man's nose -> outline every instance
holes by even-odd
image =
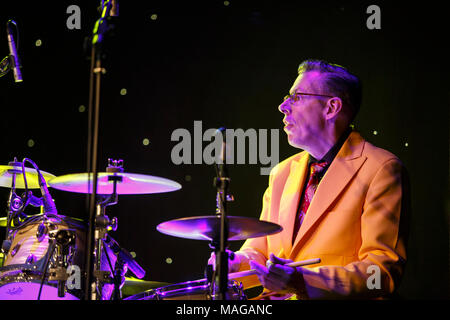
[[[289,99],[286,99],[288,100],[282,102],[279,106],[278,109],[281,113],[286,114],[286,115],[290,113],[290,106]]]

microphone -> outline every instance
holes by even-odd
[[[27,201],[26,203],[31,205],[35,207],[39,207],[43,205],[43,199],[41,198],[39,198],[33,195],[31,191],[29,191],[27,196]]]
[[[220,132],[222,136],[222,145],[220,159],[220,164],[217,164],[219,170],[218,171],[219,178],[228,177],[228,173],[226,165],[226,128],[224,127],[219,127],[221,128],[217,129],[216,133]]]
[[[108,235],[106,235],[106,240],[104,240],[106,244],[110,247],[112,251],[120,257],[127,265],[129,269],[129,270],[133,272],[137,278],[142,279],[145,275],[145,270],[137,263],[129,252],[123,248],[120,247],[117,242]]]
[[[42,175],[42,174],[39,173],[39,183],[42,196],[43,205],[44,209],[44,213],[48,213],[58,215],[57,211],[56,206],[53,200],[47,187],[47,184],[45,180]]]
[[[111,0],[112,4],[111,10],[110,12],[110,16],[118,17],[119,15],[119,0]]]
[[[15,43],[13,33],[10,27],[10,23],[14,24],[17,28],[16,22],[13,20],[9,20],[7,23],[7,31],[8,43],[10,55],[10,60],[11,62],[14,75],[15,82],[21,82],[23,81],[21,71],[20,69],[21,67],[17,52],[16,44]]]

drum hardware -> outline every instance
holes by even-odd
[[[120,257],[122,256],[118,256],[114,269],[114,279],[113,277],[114,289],[112,299],[113,300],[121,300],[122,296],[121,289],[125,281],[125,275],[127,271],[127,265],[125,261]]]
[[[95,218],[94,241],[94,263],[95,263],[93,271],[94,277],[90,287],[92,291],[91,296],[92,300],[102,299],[101,294],[104,282],[110,283],[113,282],[110,276],[114,274],[111,262],[109,262],[111,272],[107,271],[101,270],[101,257],[102,251],[107,250],[104,248],[108,230],[117,229],[117,219],[114,219],[114,225],[113,227],[112,222],[106,214],[105,210],[107,206],[118,204],[117,183],[122,181],[122,176],[118,174],[123,173],[123,160],[118,161],[110,159],[108,159],[108,163],[107,172],[114,173],[108,177],[108,181],[112,183],[113,187],[112,194],[102,201],[97,202],[97,209]]]
[[[211,242],[210,247],[214,250],[216,259],[215,262],[215,266],[210,287],[211,296],[216,300],[227,300],[228,288],[228,254],[226,250],[228,246],[228,242],[229,228],[227,216],[227,202],[229,198],[228,192],[229,184],[231,180],[228,175],[226,164],[226,129],[222,127],[215,132],[221,134],[222,138],[222,148],[220,157],[221,163],[216,163],[215,169],[216,171],[216,178],[214,181],[214,185],[217,189],[216,198],[216,213],[220,218],[220,224],[216,228],[216,233]]]
[[[8,207],[6,221],[6,238],[2,246],[3,253],[6,254],[10,247],[8,243],[11,233],[18,227],[19,227],[28,216],[24,212],[25,208],[30,205],[37,207],[41,207],[41,213],[45,214],[50,213],[57,214],[56,208],[48,190],[45,177],[54,177],[54,175],[40,171],[36,164],[31,159],[25,158],[20,162],[18,162],[16,156],[13,161],[9,162],[7,166],[0,166],[0,186],[6,186],[10,187],[10,192],[7,203]],[[28,190],[30,188],[41,188],[42,199],[34,196],[32,192]],[[22,196],[16,195],[16,188],[24,188],[25,190]],[[25,162],[29,162],[35,169],[25,168]]]
[[[107,235],[105,241],[104,239],[105,242],[118,257],[119,258],[126,264],[128,268],[137,278],[142,279],[145,275],[145,270],[136,262],[131,254],[125,249],[120,247],[117,242],[108,235]]]
[[[98,173],[97,186],[97,191],[98,197],[94,222],[95,229],[94,234],[95,245],[93,251],[94,267],[93,274],[94,280],[91,284],[91,293],[89,300],[103,299],[101,294],[102,290],[102,285],[116,283],[113,298],[119,297],[119,290],[123,285],[124,277],[118,275],[127,271],[122,271],[121,261],[117,262],[117,268],[113,263],[109,263],[109,271],[98,269],[100,253],[107,249],[124,263],[123,270],[129,270],[135,274],[138,278],[143,278],[146,272],[136,262],[128,251],[120,247],[116,241],[109,236],[108,231],[117,231],[118,223],[117,217],[109,218],[106,213],[106,207],[117,204],[119,194],[137,194],[170,192],[180,189],[181,185],[174,181],[159,177],[140,174],[129,173],[125,173],[123,167],[123,160],[118,160],[108,159],[108,165],[105,172]],[[78,173],[59,176],[54,178],[49,181],[49,185],[53,188],[65,191],[80,193],[93,193],[93,178],[91,174],[87,173]]]
[[[91,284],[91,294],[90,299],[97,300],[103,298],[101,294],[104,283],[114,283],[114,288],[113,299],[120,299],[121,295],[120,290],[125,279],[124,275],[129,268],[138,278],[144,277],[145,271],[138,265],[127,251],[119,246],[117,242],[108,235],[108,232],[117,230],[119,220],[115,217],[111,219],[106,215],[106,207],[117,204],[118,198],[117,185],[123,182],[123,160],[118,160],[108,159],[108,166],[106,169],[108,185],[112,185],[112,194],[97,203],[97,207],[95,219],[94,242],[94,264],[93,274],[95,279]],[[109,261],[110,271],[101,270],[102,260],[101,262],[102,252],[106,250],[107,246],[117,257],[116,263],[113,268],[111,261]],[[80,184],[85,184],[85,180]]]
[[[16,194],[16,176],[23,172],[18,168],[23,164],[18,162],[16,157],[14,160],[8,164],[11,168],[5,171],[10,175],[11,181],[11,185],[10,192],[8,200],[8,208],[6,222],[6,236],[10,235],[11,229],[11,222],[15,219],[20,219],[20,217],[25,207],[23,199]],[[24,185],[27,186],[26,178],[26,174],[24,174]],[[16,220],[14,225],[17,225],[20,221]]]
[[[44,273],[42,278],[37,301],[40,300],[43,285],[46,279],[46,273],[48,273],[48,281],[57,281],[57,296],[61,298],[65,298],[65,285],[68,278],[67,268],[71,262],[73,252],[75,245],[75,238],[76,240],[75,230],[67,229],[63,229],[61,230],[53,230],[49,232],[48,231],[50,247],[46,260],[46,267],[44,267]],[[53,255],[57,256],[54,262],[49,268],[50,260]]]

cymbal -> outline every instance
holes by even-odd
[[[170,283],[165,282],[149,281],[138,279],[131,277],[126,277],[125,280],[124,284],[121,290],[123,295],[128,296],[134,295],[148,290],[162,287],[170,285]]]
[[[181,185],[174,181],[164,178],[141,174],[129,173],[98,172],[97,189],[97,194],[113,194],[113,181],[110,181],[110,177],[117,176],[122,177],[122,181],[117,181],[117,194],[147,194],[169,192],[181,189]],[[76,174],[71,174],[55,177],[49,181],[49,185],[53,188],[65,191],[80,193],[92,193],[92,174],[86,173],[78,173]]]
[[[15,188],[20,189],[25,189],[24,176],[23,177],[22,167],[18,166],[0,165],[0,187],[6,187],[11,188],[13,173],[14,170],[16,174]],[[39,175],[35,169],[25,167],[25,171],[26,175],[27,185],[29,189],[39,189]],[[54,175],[44,171],[40,170],[40,172],[49,186],[49,180],[55,177]]]
[[[177,219],[161,223],[157,226],[157,230],[162,233],[169,235],[188,239],[201,240],[213,240],[219,231],[220,227],[220,216],[216,215],[212,216],[200,216]],[[235,216],[227,216],[228,221],[229,233],[228,241],[242,240],[274,234],[282,231],[282,227],[277,224],[252,218]]]
[[[0,217],[0,227],[6,227],[7,223],[7,217]]]

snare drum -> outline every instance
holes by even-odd
[[[182,283],[166,286],[160,288],[149,290],[126,298],[123,300],[212,300],[209,283],[205,280],[198,280],[196,281],[190,281]],[[246,300],[246,298],[243,289],[242,283],[233,280],[229,281],[227,293],[228,293],[227,300]]]
[[[29,217],[10,235],[11,245],[3,266],[0,270],[0,300],[37,300],[42,283],[42,285],[40,300],[76,300],[84,298],[85,257],[86,226],[82,220],[54,214],[45,217],[41,215]],[[51,250],[50,232],[60,230],[73,230],[75,234],[75,244],[70,246],[64,258],[68,266],[67,270],[72,271],[68,276],[80,277],[77,279],[69,279],[66,283],[65,293],[64,297],[58,297],[57,281],[48,280],[48,268],[46,274],[46,280],[42,282],[45,266],[49,258],[49,268],[54,266],[58,257],[57,250]],[[108,300],[112,293],[111,285],[107,285],[102,292]],[[113,267],[116,260],[115,256],[108,250],[108,257]],[[106,254],[102,254],[102,270],[108,270],[104,264],[107,263]]]

